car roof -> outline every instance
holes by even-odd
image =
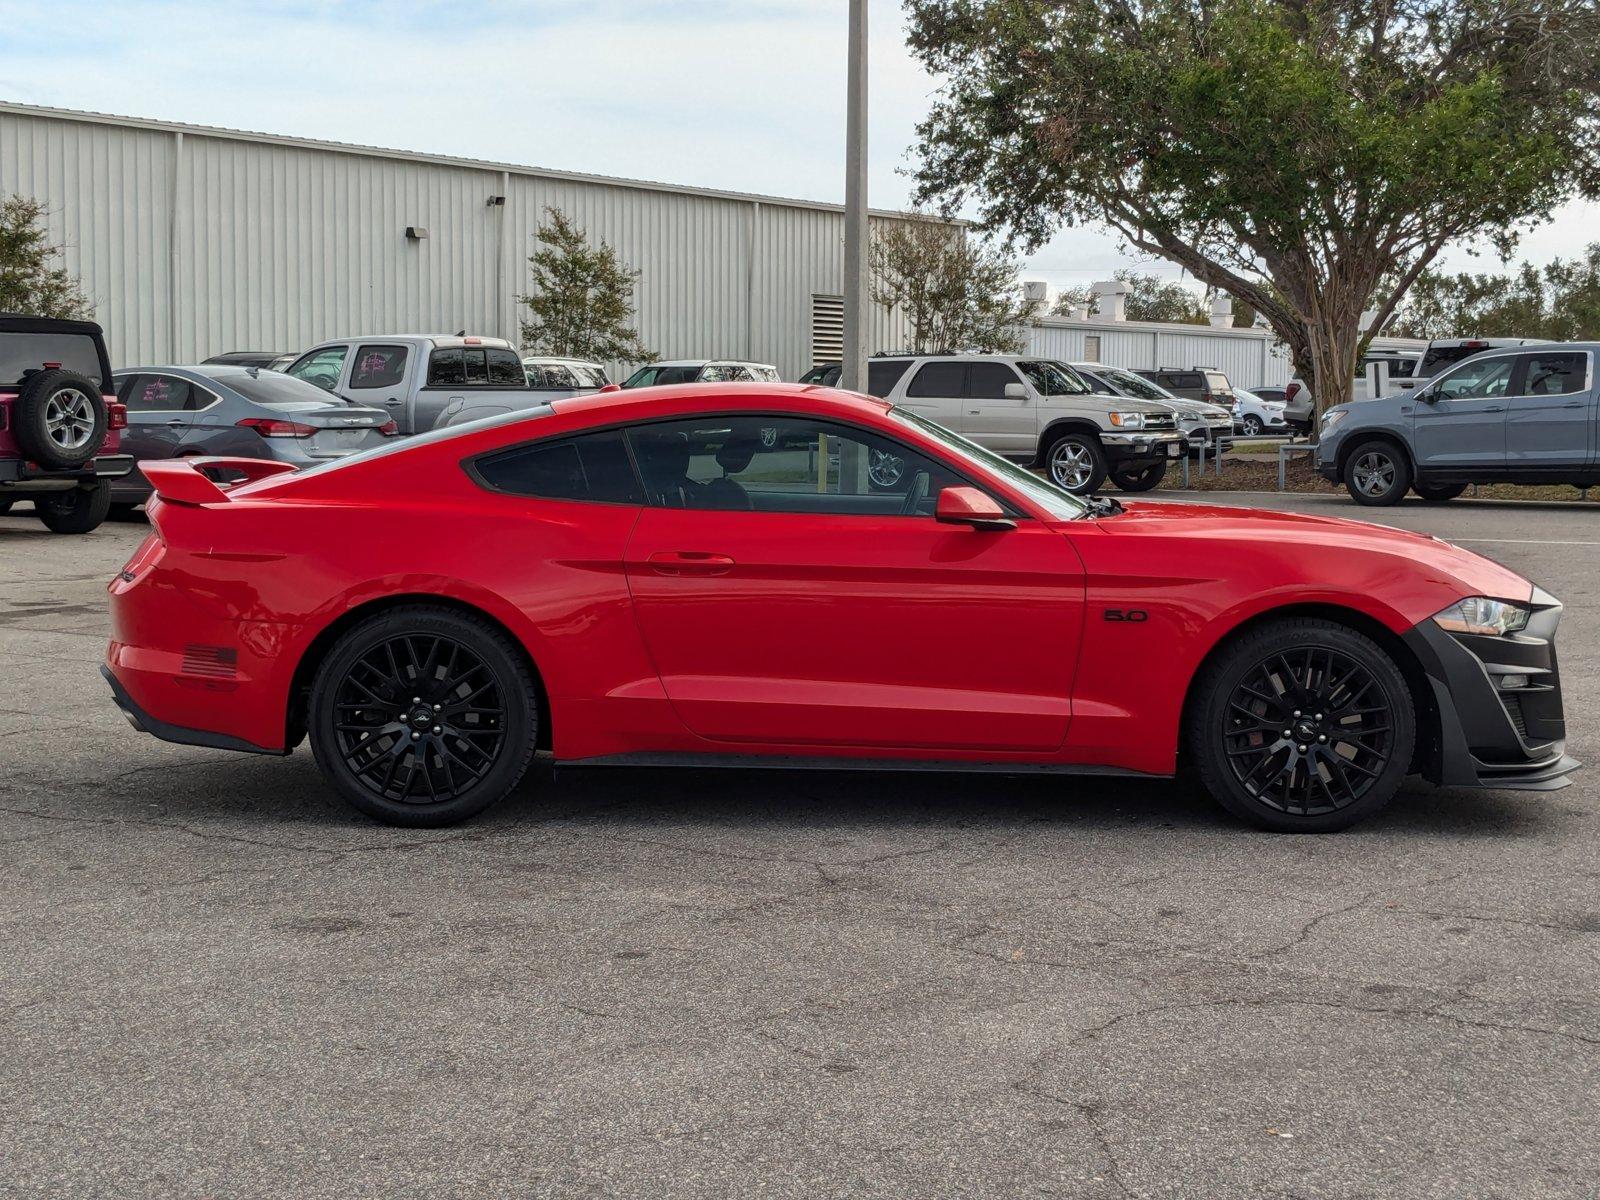
[[[717,359],[708,359],[659,360],[655,362],[644,364],[639,370],[648,367],[703,367],[711,365],[730,365],[757,366],[776,370],[775,365],[748,359],[715,358]]]
[[[802,408],[811,409],[817,401],[831,402],[845,409],[880,414],[893,407],[887,402],[873,397],[812,384],[772,383],[725,383],[660,385],[566,397],[550,401],[550,406],[556,413],[614,411],[618,419],[647,419],[655,410],[665,408],[680,409],[686,400],[708,412],[745,412],[802,400]]]
[[[525,364],[543,363],[566,364],[598,367],[602,365],[596,361],[570,357],[533,355],[535,356],[524,356],[521,361]]]

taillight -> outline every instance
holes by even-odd
[[[378,427],[378,431],[381,435],[389,437],[396,436],[400,433],[397,421],[393,418],[389,418],[385,423]]]
[[[1298,393],[1301,387],[1299,383],[1295,382],[1291,382],[1286,385],[1284,393],[1284,399],[1285,403],[1291,402]]]
[[[313,436],[318,432],[316,428],[305,424],[282,419],[262,418],[244,418],[235,423],[239,427],[250,428],[263,438],[307,438]]]
[[[109,401],[106,406],[108,415],[108,428],[112,430],[118,430],[127,428],[127,410],[124,404]]]

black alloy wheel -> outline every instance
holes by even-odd
[[[1207,788],[1227,809],[1261,827],[1282,831],[1323,832],[1347,827],[1381,809],[1393,796],[1409,769],[1415,742],[1415,716],[1410,690],[1398,666],[1382,647],[1354,629],[1325,620],[1292,619],[1265,626],[1224,649],[1202,677],[1190,716],[1189,743]]]
[[[379,820],[398,825],[433,826],[452,824],[481,811],[514,789],[529,764],[537,741],[538,695],[525,663],[500,630],[478,616],[423,606],[406,606],[369,619],[348,632],[321,664],[311,694],[312,747],[323,772],[351,804]]]

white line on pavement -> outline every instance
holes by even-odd
[[[1453,538],[1447,537],[1443,540],[1461,543],[1483,543],[1561,546],[1600,546],[1600,541],[1574,541],[1500,538]]]

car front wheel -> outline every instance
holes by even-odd
[[[1158,460],[1154,462],[1136,466],[1131,464],[1114,466],[1109,469],[1109,476],[1118,488],[1126,492],[1144,492],[1154,489],[1164,477],[1167,467],[1166,460]]]
[[[524,658],[503,632],[482,617],[433,606],[410,605],[392,609],[360,622],[342,636],[318,668],[311,691],[308,721],[314,755],[324,775],[348,803],[377,820],[400,826],[435,827],[453,824],[474,816],[510,793],[525,774],[537,746],[539,703],[534,679]]]
[[[1243,420],[1244,432],[1250,436],[1258,436],[1262,434],[1264,426],[1260,417],[1254,414],[1247,414]]]
[[[1104,453],[1097,438],[1090,434],[1081,432],[1067,432],[1053,440],[1045,454],[1045,464],[1051,480],[1063,489],[1079,495],[1092,493],[1104,483],[1107,471]]]
[[[1466,489],[1467,484],[1430,484],[1418,482],[1412,485],[1412,489],[1424,502],[1437,503],[1447,502],[1461,495]]]
[[[1410,768],[1416,735],[1414,704],[1403,673],[1388,652],[1369,637],[1346,626],[1322,619],[1298,618],[1273,622],[1251,631],[1218,651],[1197,682],[1187,719],[1187,744],[1209,793],[1227,810],[1261,828],[1284,832],[1330,832],[1348,827],[1380,811],[1393,797]]]
[[[1353,449],[1345,464],[1344,479],[1348,492],[1357,503],[1367,506],[1385,506],[1399,503],[1412,483],[1410,468],[1404,456],[1391,442],[1374,440],[1360,444]]]

